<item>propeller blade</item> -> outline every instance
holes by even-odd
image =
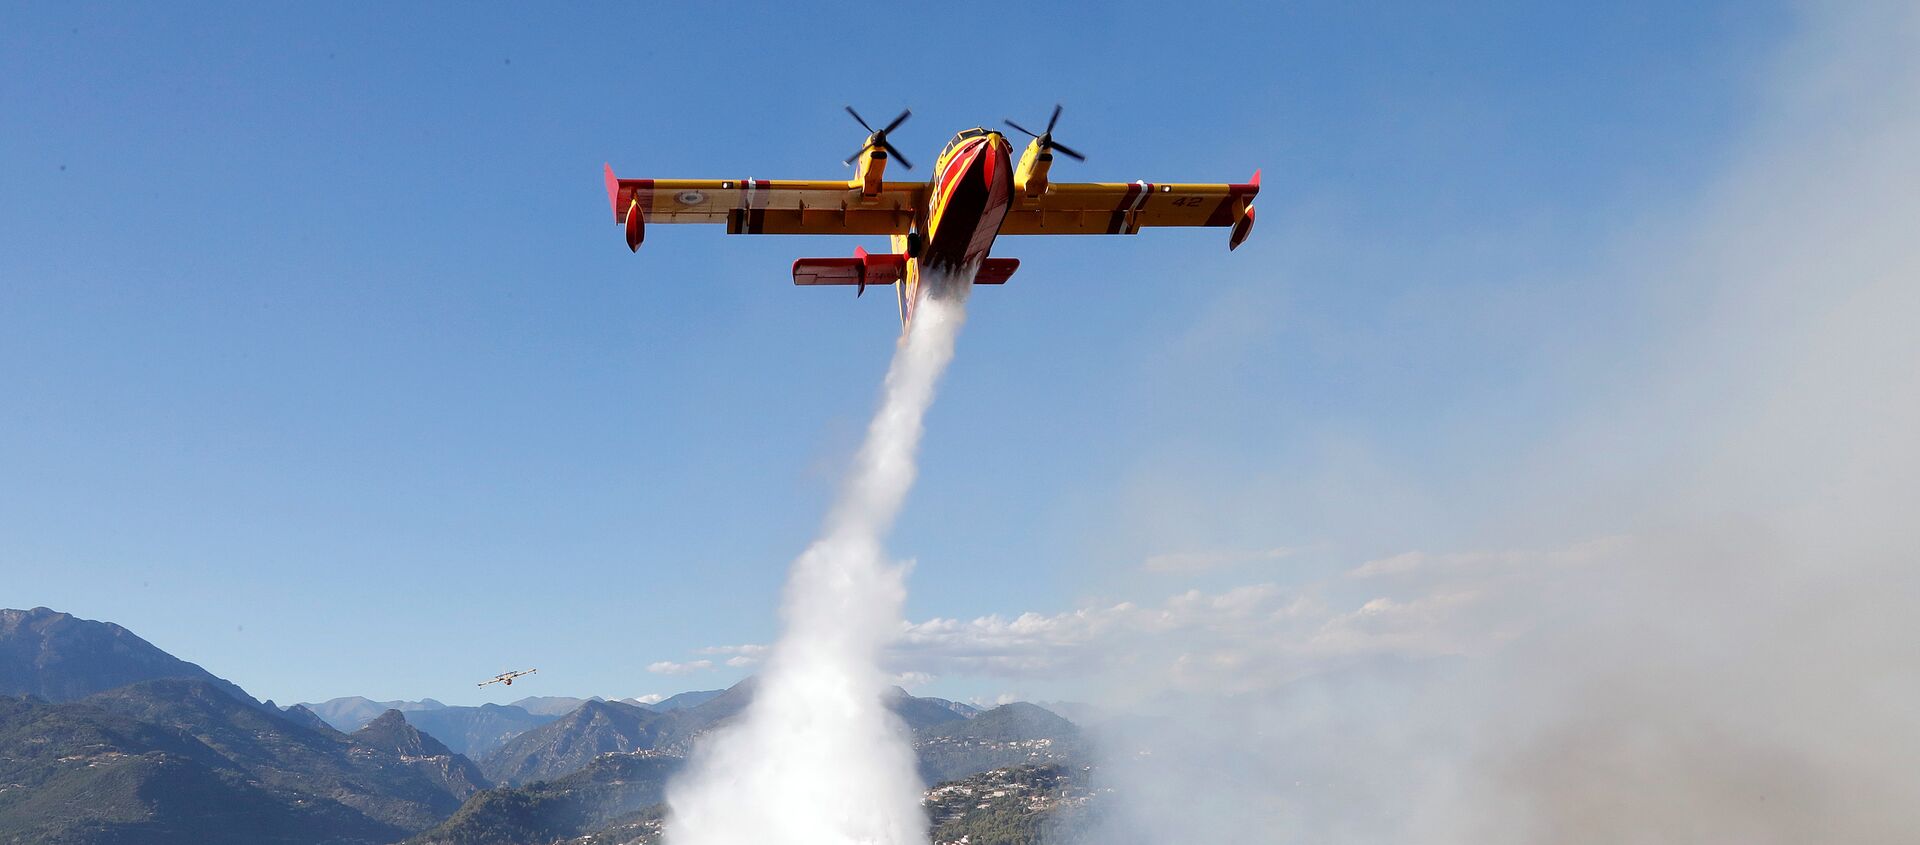
[[[1003,121],[1009,126],[1031,137],[1038,139],[1043,150],[1057,151],[1079,161],[1085,161],[1086,157],[1077,151],[1053,140],[1051,133],[1057,124],[1063,110],[1061,104],[1056,104],[1043,133],[1035,133],[1009,119]]]
[[[904,109],[899,115],[881,131],[884,134],[892,131],[912,115],[910,109]]]
[[[904,167],[911,170],[912,166],[886,139],[886,134],[895,129],[910,117],[912,113],[910,109],[905,109],[882,129],[874,130],[853,107],[849,105],[844,108],[861,126],[869,132],[869,137],[860,149],[851,156],[844,160],[844,164],[851,165],[870,150],[876,147],[884,150],[894,158],[898,159]]]
[[[913,169],[913,165],[889,142],[883,138],[879,145],[886,151],[907,170]]]
[[[1066,155],[1078,161],[1086,161],[1085,156],[1074,150],[1057,142],[1051,142],[1047,143],[1050,148]]]
[[[858,123],[870,133],[874,131],[860,115],[849,105],[844,108]]]

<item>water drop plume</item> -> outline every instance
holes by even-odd
[[[783,631],[755,685],[753,700],[737,722],[716,732],[697,749],[687,771],[669,787],[668,845],[856,845],[925,845],[928,823],[919,803],[923,790],[907,730],[885,704],[891,681],[878,662],[882,648],[902,631],[905,567],[888,560],[882,544],[917,474],[916,455],[937,382],[953,356],[956,336],[965,318],[966,283],[936,286],[951,293],[923,299],[887,373],[882,400],[843,488],[816,541],[792,565],[783,601]]]

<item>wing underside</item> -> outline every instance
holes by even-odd
[[[1248,183],[1058,183],[1051,184],[1039,197],[1019,197],[999,233],[1014,235],[1074,234],[1133,234],[1146,227],[1226,227],[1235,225],[1245,215],[1259,189],[1259,173]]]
[[[645,224],[720,224],[731,234],[801,234],[896,235],[910,232],[927,207],[929,188],[925,183],[884,183],[876,195],[868,196],[854,183],[829,180],[697,179],[618,179],[609,165],[604,175],[615,222],[628,222],[629,210],[637,210]],[[1252,203],[1261,186],[1258,171],[1248,183],[1052,183],[1037,197],[1016,196],[999,233],[1009,235],[1134,234],[1147,227],[1235,227],[1233,246],[1238,244],[1252,224]],[[629,225],[631,243],[637,243],[637,226]]]
[[[887,235],[910,232],[927,187],[921,183],[887,183],[871,198],[847,182],[826,180],[704,179],[618,179],[609,166],[606,171],[607,187],[616,222],[624,222],[629,209],[638,208],[647,224],[723,224],[732,234],[818,234]]]

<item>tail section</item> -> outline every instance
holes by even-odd
[[[905,263],[904,278],[895,285],[896,296],[902,328],[901,333],[903,338],[911,324],[912,317],[918,301],[920,270],[919,260],[911,260]],[[915,251],[910,245],[910,236],[905,234],[897,234],[890,237],[890,246],[896,253],[907,254]]]
[[[873,254],[857,247],[852,258],[803,258],[795,261],[792,269],[795,285],[857,285],[856,297],[862,295],[868,285],[894,284],[904,278],[909,261],[905,255],[890,253]]]
[[[791,267],[795,285],[854,285],[859,297],[869,285],[892,285],[895,289],[904,333],[910,326],[915,309],[922,294],[920,264],[906,255],[906,236],[894,236],[894,253],[868,253],[862,248],[856,248],[854,257],[798,258]],[[972,280],[972,284],[997,285],[1006,283],[1019,267],[1019,259],[990,258],[983,261]]]

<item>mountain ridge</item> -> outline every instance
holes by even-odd
[[[212,683],[197,679],[153,679],[106,691],[79,701],[55,703],[28,697],[0,697],[0,784],[18,788],[0,789],[0,841],[84,843],[135,842],[168,845],[204,842],[347,843],[381,845],[435,824],[455,810],[471,790],[451,790],[385,752],[359,744],[337,731],[309,728],[233,698]]]
[[[474,831],[516,831],[534,838],[599,830],[621,842],[659,834],[663,788],[703,736],[736,720],[752,701],[758,678],[750,676],[724,690],[688,691],[654,703],[545,695],[512,704],[451,707],[433,699],[379,703],[356,695],[281,708],[154,646],[120,626],[38,608],[0,612],[0,678],[20,692],[0,696],[0,842],[162,845],[268,843],[283,845],[382,845],[412,836],[471,845]],[[999,766],[1048,766],[1070,761],[1084,748],[1076,725],[1043,708],[1021,702],[986,711],[892,687],[884,693],[887,707],[911,733],[922,772],[930,783]],[[578,702],[557,717],[537,714],[520,705],[555,708]],[[328,715],[354,727],[344,732]]]
[[[599,755],[653,750],[661,739],[661,730],[672,717],[633,705],[589,699],[569,713],[514,738],[486,758],[481,765],[482,770],[497,783],[512,784],[560,777],[583,768]]]
[[[363,746],[392,754],[404,765],[412,768],[425,777],[437,783],[449,793],[462,801],[477,792],[492,786],[479,767],[468,758],[454,752],[445,745],[409,723],[402,711],[394,709],[373,720],[350,736],[352,741]]]
[[[52,703],[64,703],[140,681],[175,678],[203,680],[221,688],[229,696],[257,707],[264,706],[238,686],[192,663],[176,658],[118,624],[84,619],[42,606],[28,610],[0,609],[0,696],[32,695]]]

